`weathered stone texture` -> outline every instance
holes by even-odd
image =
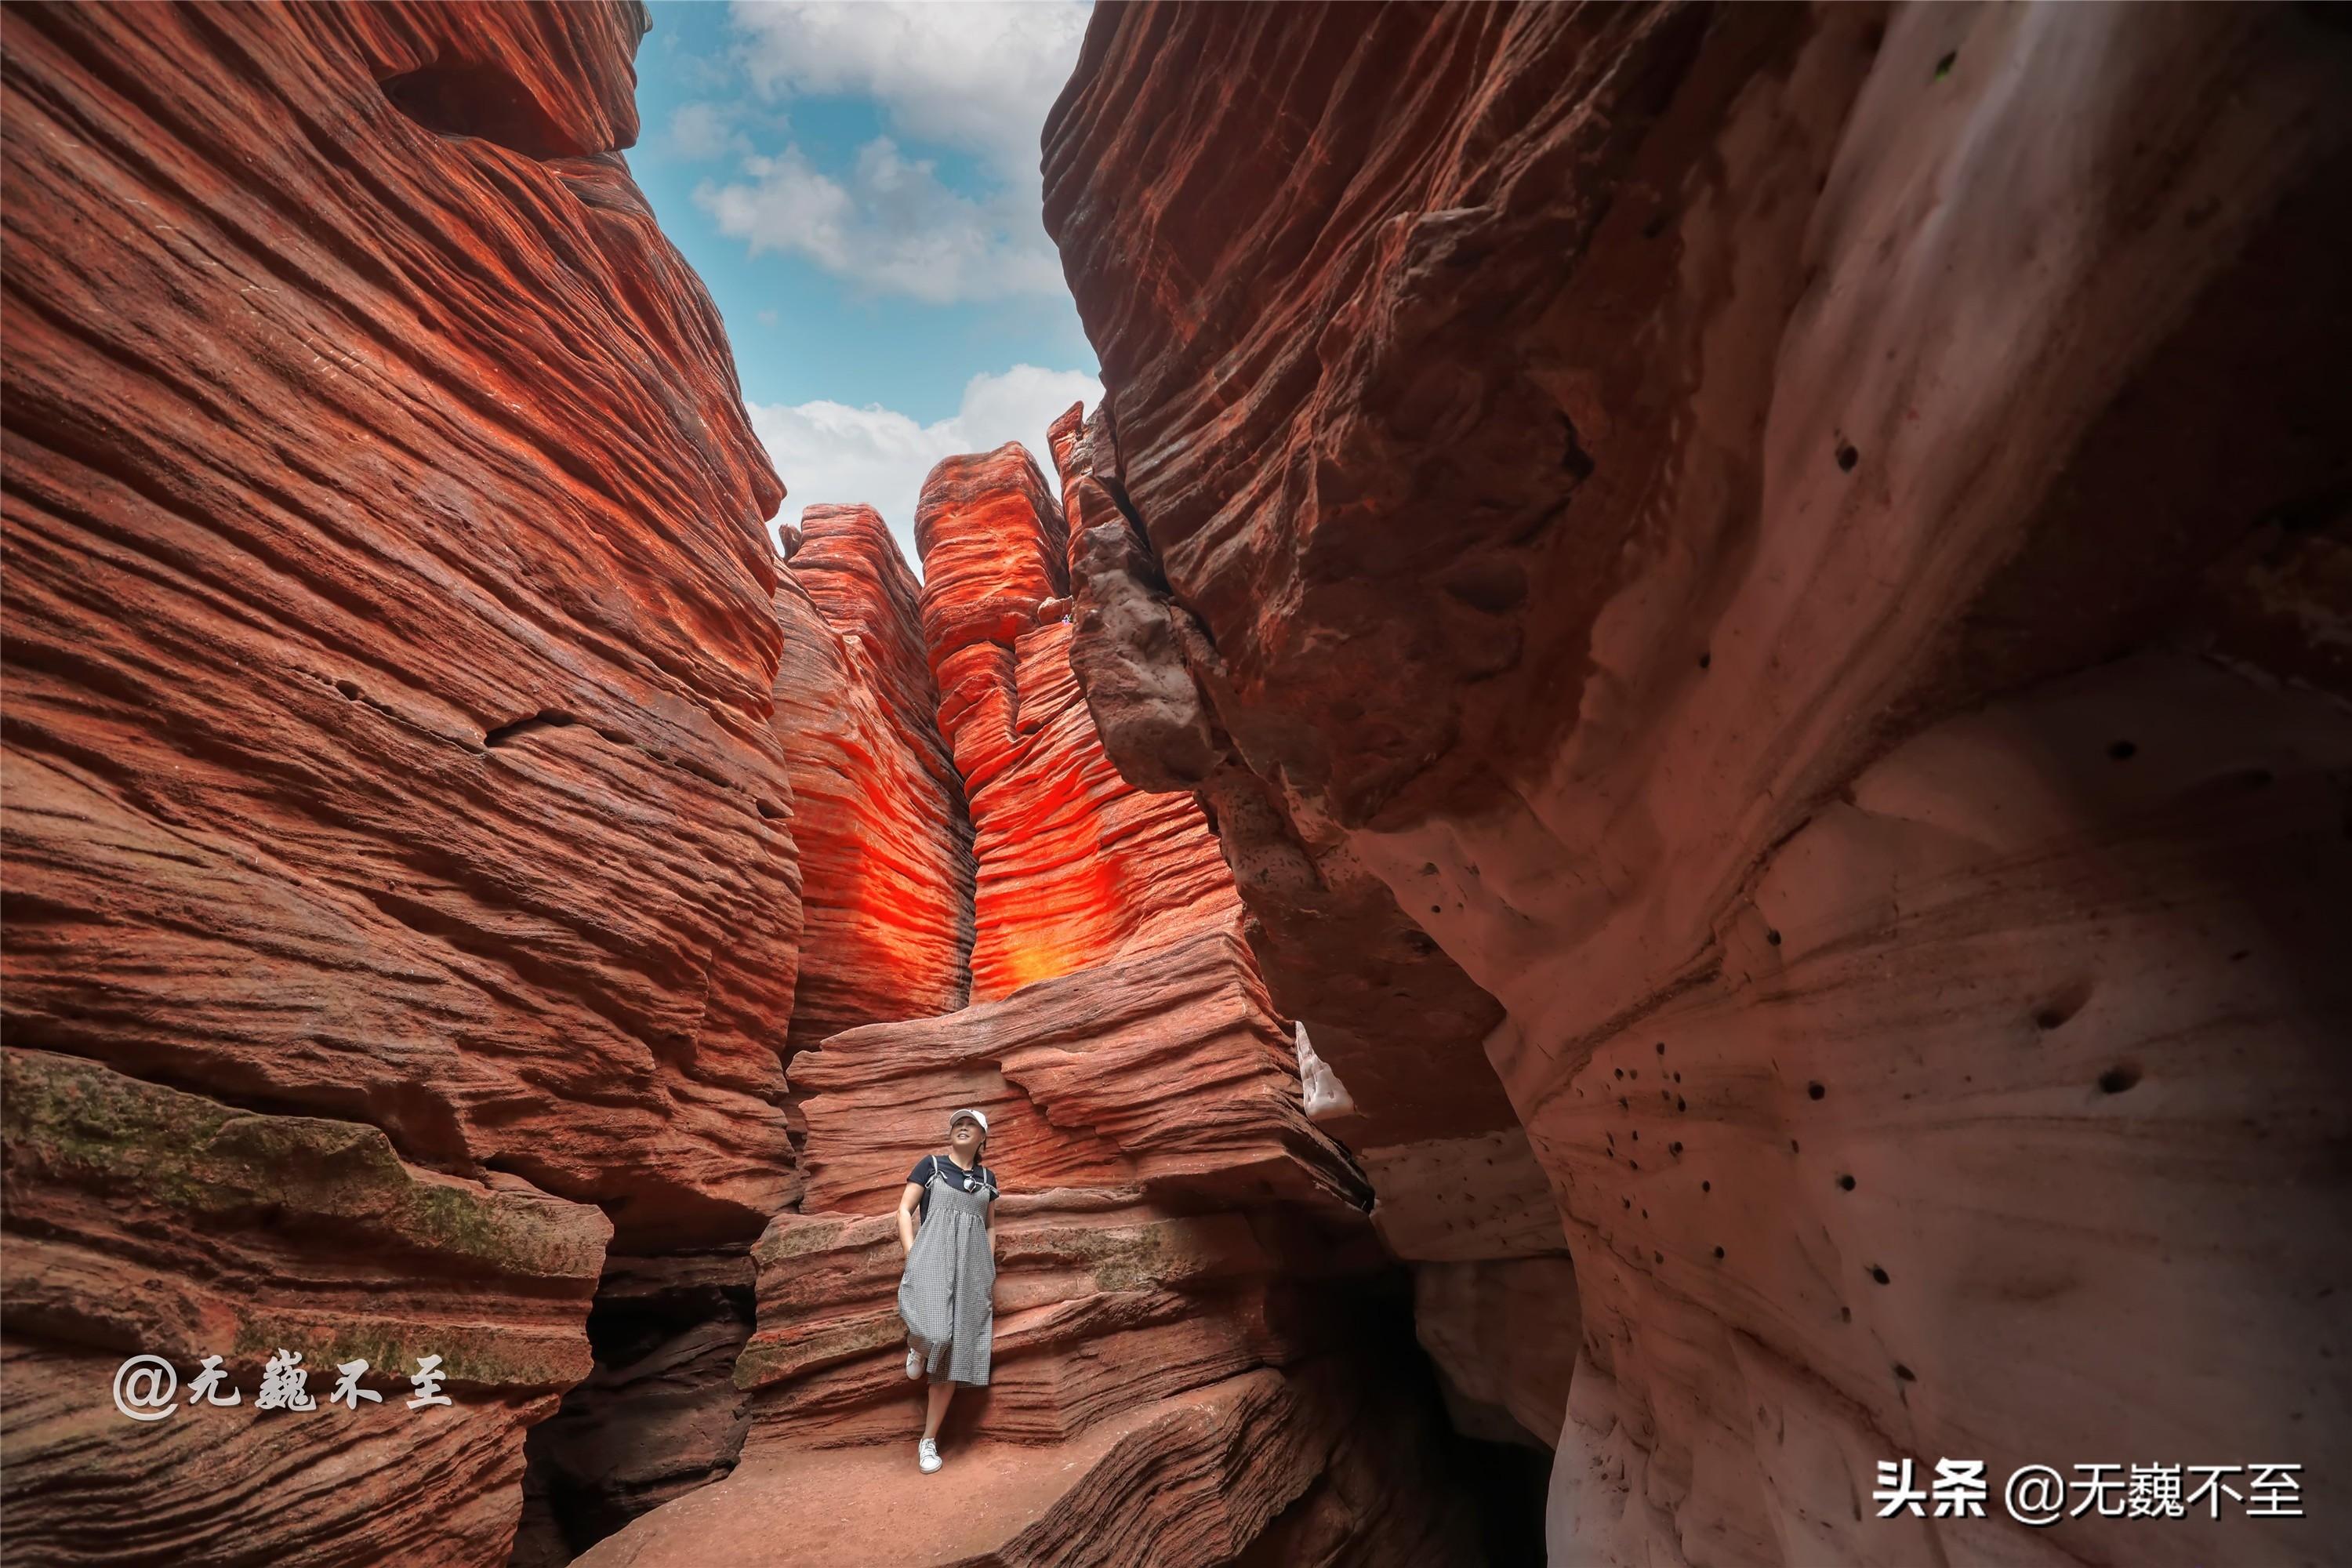
[[[926,481],[916,529],[926,568],[922,614],[940,695],[940,721],[969,797],[978,865],[971,999],[992,1001],[1028,984],[1122,956],[1134,957],[1192,932],[1234,928],[1242,911],[1202,809],[1185,794],[1148,794],[1127,782],[1107,755],[1070,666],[1071,629],[1056,606],[1068,591],[1063,517],[1029,454],[1016,442],[988,455],[945,459]]]
[[[795,1051],[859,1025],[950,1012],[963,1005],[969,988],[973,864],[961,787],[937,727],[937,695],[924,654],[915,582],[878,514],[868,506],[806,508],[777,602],[785,644],[776,677],[774,721],[793,784],[804,926],[787,1045]]]
[[[2347,858],[2340,641],[2352,322],[2339,272],[2352,173],[2352,38],[2296,9],[1136,6],[1102,9],[1047,132],[1047,212],[1108,385],[1118,498],[1148,547],[1078,552],[1079,633],[1127,638],[1077,664],[1106,669],[1108,747],[1139,779],[1199,770],[1174,668],[1192,681],[1206,730],[1305,840],[1339,846],[1507,1014],[1486,1045],[1566,1220],[1580,1308],[1550,1335],[1581,1341],[1552,1489],[1554,1559],[1586,1563],[2324,1561],[2336,1485],[2306,1481],[2310,1520],[1938,1521],[1857,1518],[1878,1459],[2242,1464],[2287,1450],[2339,1474],[2352,1435],[2328,1306],[2347,1247],[2342,1062]],[[1300,1011],[1350,1090],[1383,1050]]]
[[[12,6],[0,20],[5,611],[7,1116],[5,1505],[11,1558],[62,1562],[502,1563],[522,1510],[523,1433],[590,1371],[589,1304],[606,1252],[746,1244],[796,1195],[781,1058],[801,929],[790,779],[770,714],[780,647],[777,566],[761,525],[782,494],[748,426],[716,310],[656,226],[618,152],[636,135],[632,60],[646,16],[623,4]],[[108,1406],[112,1367],[135,1351],[233,1368],[245,1402],[137,1425]],[[278,1347],[303,1356],[317,1412],[257,1412],[261,1361]],[[406,1412],[397,1364],[442,1354],[456,1406]],[[327,1410],[336,1360],[356,1354],[386,1404]]]
[[[753,1323],[754,1270],[745,1247],[720,1250],[612,1259],[597,1287],[586,1330],[596,1364],[587,1377],[566,1393],[559,1411],[530,1433],[523,1525],[510,1568],[543,1562],[563,1563],[635,1517],[730,1473],[740,1457],[748,1426],[743,1398],[733,1372]]]
[[[751,1233],[793,1194],[774,1029],[791,1007],[799,915],[785,766],[767,717],[779,638],[765,606],[777,574],[761,523],[781,494],[743,416],[717,313],[656,226],[615,150],[634,136],[635,5],[12,8],[6,19],[5,276],[8,734],[6,1021],[11,1038],[251,1104],[371,1121],[410,1160],[457,1172],[511,1171],[558,1194],[608,1205],[623,1240]]]
[[[1371,1193],[1349,1155],[1307,1120],[1294,1040],[1239,933],[1240,906],[1202,813],[1189,796],[1140,792],[1109,764],[1070,667],[1059,510],[1024,449],[943,462],[926,488],[918,532],[929,573],[922,600],[945,732],[971,804],[978,866],[972,1005],[957,1012],[849,1028],[795,1056],[789,1077],[805,1128],[803,1205],[776,1216],[756,1247],[758,1322],[735,1370],[751,1418],[740,1466],[724,1482],[645,1516],[597,1547],[586,1563],[1211,1564],[1258,1549],[1297,1563],[1470,1563],[1475,1529],[1462,1497],[1431,1477],[1442,1413],[1418,1379],[1365,1379],[1359,1368],[1411,1351],[1399,1331],[1369,1354],[1368,1305],[1398,1285],[1364,1213]],[[907,1378],[897,1292],[904,1259],[893,1208],[913,1163],[939,1147],[950,1110],[969,1105],[989,1116],[987,1161],[1006,1185],[994,1211],[995,1321],[989,1385],[960,1393],[942,1434],[949,1467],[933,1478],[909,1468],[925,1393]]]
[[[1020,1172],[1027,1188],[1163,1182],[1256,1198],[1360,1200],[1367,1190],[1350,1163],[1307,1121],[1292,1046],[1276,1023],[1244,947],[1231,934],[1210,932],[1151,953],[1146,962],[1098,966],[945,1016],[850,1030],[796,1059],[791,1076],[811,1129],[804,1156],[808,1212],[868,1212],[891,1205],[915,1160],[938,1147],[950,1112],[976,1105],[990,1117],[989,1160]]]
[[[130,1078],[88,1060],[10,1047],[1,1090],[0,1220],[5,1220],[7,1350],[0,1430],[6,1452],[10,1557],[47,1563],[364,1564],[384,1561],[502,1562],[520,1512],[524,1428],[552,1413],[561,1391],[590,1370],[583,1324],[611,1226],[598,1212],[509,1183],[495,1186],[422,1171],[399,1160],[379,1130],[320,1118],[260,1115]],[[169,1362],[177,1378],[171,1414],[136,1421],[116,1412],[109,1392],[124,1360],[143,1353]],[[299,1355],[314,1409],[259,1409],[264,1364],[280,1348]],[[436,1354],[451,1405],[408,1410],[412,1374]],[[204,1358],[215,1356],[236,1405],[189,1404]],[[355,1361],[377,1402],[331,1403],[340,1364]]]

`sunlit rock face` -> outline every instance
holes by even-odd
[[[983,1001],[1122,955],[1135,955],[1193,932],[1234,928],[1241,914],[1231,879],[1199,806],[1185,794],[1149,795],[1128,783],[1108,758],[1071,668],[1065,527],[1060,508],[1024,447],[1013,442],[989,454],[946,458],[927,479],[919,507],[916,536],[925,562],[922,617],[940,693],[939,721],[969,797],[977,860],[976,934],[971,963],[972,1000]]]
[[[1075,543],[1079,657],[1112,755],[1139,782],[1189,782],[1221,821],[1240,771],[1307,840],[1342,848],[1507,1016],[1486,1046],[1557,1203],[1575,1274],[1552,1332],[1579,1342],[1550,1504],[1555,1562],[1661,1563],[2323,1561],[2352,1431],[2341,1334],[2347,992],[2346,625],[2345,203],[2352,40],[2314,13],[2282,10],[1136,7],[1103,8],[1046,132],[1047,217],[1103,366],[1125,542]],[[2022,1465],[2305,1463],[2307,1519],[2008,1521],[1869,1518],[1878,1460]],[[1527,1321],[1547,1296],[1522,1279],[1427,1287],[1439,1361]],[[1359,1068],[1382,1053],[1318,1024],[1316,1044],[1370,1113]]]
[[[796,1195],[780,1056],[801,928],[786,762],[769,716],[779,651],[776,564],[761,524],[782,493],[747,425],[716,311],[665,240],[617,153],[635,136],[631,59],[646,19],[634,4],[10,9],[5,20],[5,369],[6,1037],[86,1119],[58,1142],[8,1141],[5,1506],[11,1546],[59,1562],[501,1562],[520,1509],[521,1436],[590,1365],[582,1323],[604,1252],[747,1245]],[[304,1354],[321,1405],[349,1338],[448,1361],[455,1409],[385,1409],[257,1412],[262,1362],[278,1345]],[[108,1373],[137,1352],[223,1355],[246,1399],[142,1426],[107,1409]]]
[[[787,1040],[794,1050],[860,1025],[951,1012],[964,1003],[972,936],[971,831],[957,775],[937,728],[937,696],[924,652],[916,583],[879,516],[870,506],[804,508],[778,603],[785,646],[776,677],[774,721],[793,783],[804,921],[800,973]]]

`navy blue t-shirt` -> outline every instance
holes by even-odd
[[[919,1221],[927,1217],[929,1196],[928,1183],[935,1172],[944,1181],[960,1184],[973,1183],[964,1190],[978,1191],[984,1186],[991,1203],[999,1195],[996,1179],[986,1165],[978,1165],[967,1173],[949,1156],[934,1154],[919,1161],[907,1180],[923,1189],[918,1206]]]

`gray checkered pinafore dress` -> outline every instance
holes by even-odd
[[[926,1184],[929,1208],[905,1263],[898,1305],[910,1339],[931,1379],[971,1384],[988,1384],[992,1331],[992,1291],[996,1271],[986,1227],[990,1194],[986,1187],[972,1193],[935,1168]],[[943,1159],[938,1164],[953,1173],[953,1163]]]

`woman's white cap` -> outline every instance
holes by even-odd
[[[985,1115],[980,1110],[965,1108],[958,1110],[950,1114],[950,1126],[951,1131],[957,1122],[968,1118],[976,1122],[984,1135],[988,1133],[988,1123]]]

